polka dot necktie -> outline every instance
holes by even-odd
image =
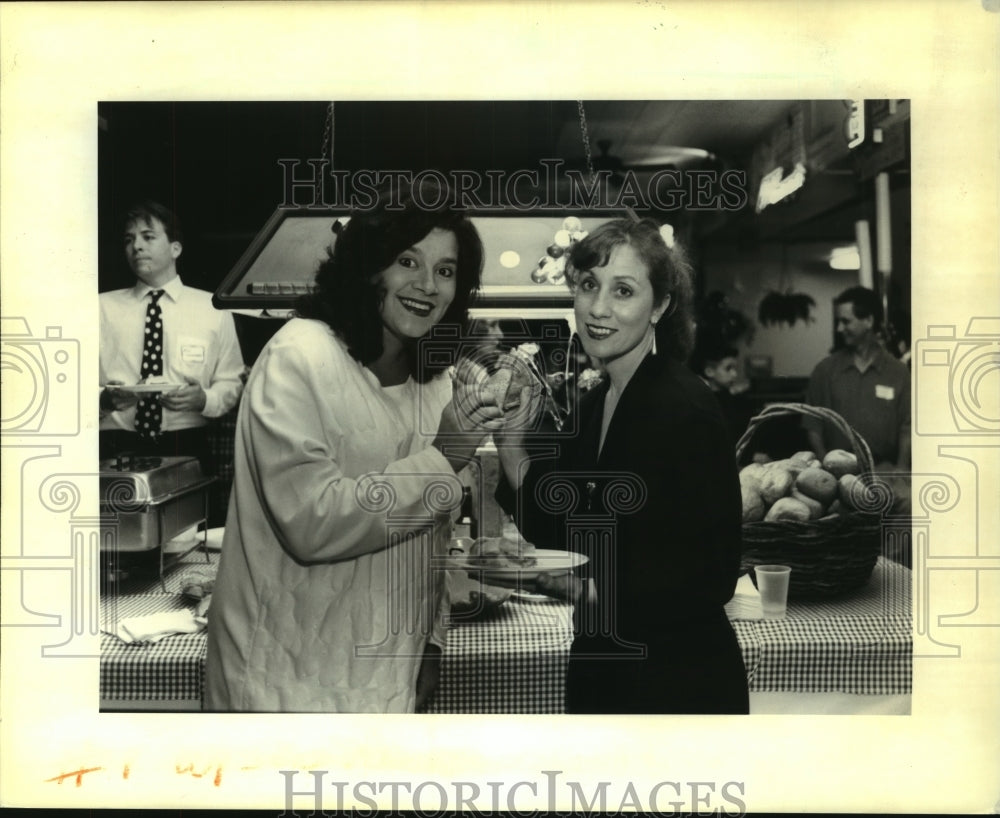
[[[149,292],[151,300],[147,308],[144,331],[144,342],[143,357],[140,371],[142,379],[163,374],[163,331],[162,312],[158,302],[165,290],[160,289]],[[135,426],[141,437],[154,439],[161,433],[162,409],[158,396],[152,395],[138,401],[136,409]]]

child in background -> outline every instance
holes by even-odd
[[[739,372],[738,367],[738,353],[736,349],[722,341],[699,336],[689,362],[690,367],[709,386],[722,406],[734,444],[744,433],[753,414],[748,402],[738,387]]]

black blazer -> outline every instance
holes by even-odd
[[[722,607],[733,595],[740,568],[741,499],[733,440],[720,407],[709,388],[683,365],[667,357],[650,355],[641,363],[620,398],[599,456],[597,451],[607,382],[582,396],[573,434],[528,440],[535,453],[517,496],[502,479],[497,500],[512,514],[523,536],[538,547],[580,551],[590,558],[580,573],[594,581],[598,591],[597,611],[589,611],[590,633],[582,633],[581,605],[577,606],[577,636],[573,652],[599,644],[628,654],[628,644],[645,645],[643,674],[655,680],[679,664],[714,668],[711,675],[729,675],[738,700],[734,707],[694,704],[695,712],[745,712],[746,679],[738,646]],[[629,691],[643,712],[689,712],[685,708]],[[623,676],[634,682],[638,675],[619,663],[594,684],[614,687]],[[594,622],[613,622],[613,634],[593,632]],[[705,687],[695,672],[690,688]]]

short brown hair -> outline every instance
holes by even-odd
[[[575,288],[581,272],[607,265],[613,248],[628,244],[646,265],[656,304],[661,304],[668,295],[671,300],[671,304],[656,326],[658,351],[682,361],[686,360],[694,344],[693,299],[692,270],[683,250],[675,240],[672,247],[668,247],[660,232],[660,226],[652,219],[620,218],[602,224],[570,248],[566,268],[566,275],[571,287]]]

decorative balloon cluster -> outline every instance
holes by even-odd
[[[538,263],[531,275],[532,281],[540,284],[547,283],[556,285],[562,284],[565,280],[566,253],[574,243],[583,239],[589,234],[582,227],[582,223],[579,218],[570,215],[562,222],[562,228],[555,233],[554,242],[547,248],[546,255],[540,258]]]

